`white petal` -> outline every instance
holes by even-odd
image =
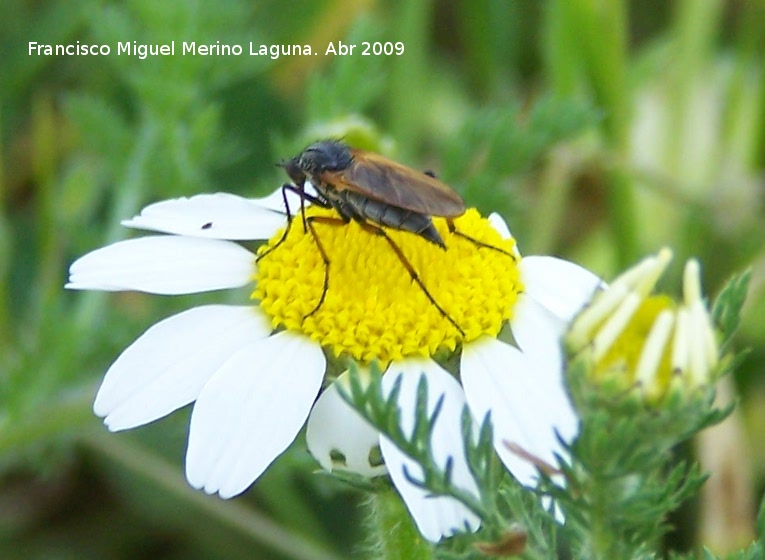
[[[503,239],[509,239],[513,238],[511,233],[507,224],[500,214],[493,212],[488,216],[488,220],[491,226],[500,234]],[[520,256],[520,253],[518,249],[517,242],[513,249],[513,253]]]
[[[513,309],[513,317],[510,322],[514,339],[523,352],[540,367],[545,371],[556,371],[556,378],[560,381],[560,374],[563,370],[563,360],[561,338],[569,325],[525,293],[518,295],[517,303]]]
[[[551,465],[557,465],[554,453],[565,454],[556,437],[556,430],[565,440],[573,436],[578,428],[578,422],[562,383],[558,388],[552,388],[548,377],[545,381],[545,373],[535,369],[533,364],[519,349],[487,336],[464,346],[461,367],[462,382],[471,411],[480,423],[489,411],[494,429],[495,447],[504,464],[522,484],[531,486],[535,484],[537,477],[537,467],[527,458],[522,457],[507,448],[506,442],[519,446],[528,453]]]
[[[449,459],[453,460],[452,480],[455,485],[477,495],[477,487],[469,471],[464,454],[464,446],[461,435],[461,416],[465,401],[464,394],[458,382],[437,364],[430,359],[408,359],[391,365],[383,378],[383,390],[388,395],[397,378],[401,378],[401,391],[399,395],[400,417],[401,426],[405,433],[411,433],[414,427],[417,386],[422,375],[426,376],[428,383],[428,410],[431,414],[439,400],[443,395],[443,404],[433,432],[431,444],[435,460],[443,468]],[[459,531],[476,530],[480,523],[479,518],[462,504],[453,498],[444,496],[434,497],[424,490],[412,484],[405,476],[404,468],[416,479],[422,479],[422,468],[404,454],[387,437],[381,437],[381,448],[392,480],[405,502],[421,534],[429,541],[436,542]]]
[[[124,220],[121,224],[127,227],[195,237],[234,240],[244,240],[267,239],[273,236],[278,229],[286,225],[285,213],[272,210],[259,204],[257,200],[251,200],[228,193],[214,193],[161,201],[145,207],[140,214],[129,220]]]
[[[219,240],[172,236],[149,236],[115,243],[88,253],[73,263],[70,268],[68,289],[117,291],[130,290],[169,295],[195,293],[243,286],[251,282],[255,269],[255,255],[235,243]]]
[[[327,471],[340,470],[353,472],[363,476],[372,477],[383,475],[388,471],[384,464],[371,464],[370,459],[379,445],[379,432],[360,416],[339,394],[338,383],[344,384],[345,373],[324,391],[314,406],[308,421],[306,439],[309,451]],[[343,464],[334,463],[330,454],[334,451],[341,452],[345,459]]]
[[[231,358],[216,372],[202,390],[192,412],[186,463],[186,475],[190,484],[210,494],[217,492],[223,498],[229,498],[242,492],[259,477],[275,458],[289,446],[305,422],[321,385],[326,365],[320,346],[301,335],[285,331],[273,336],[250,343]]]
[[[109,429],[113,431],[131,428],[153,421],[195,400],[204,385],[218,368],[238,350],[253,340],[265,337],[271,332],[270,320],[256,307],[210,305],[195,308],[164,319],[150,328],[121,354],[107,372],[95,399],[94,412],[104,418]]]
[[[556,414],[553,424],[559,435],[567,442],[572,441],[578,430],[577,416],[566,390],[564,375],[564,356],[561,336],[566,326],[563,322],[535,300],[523,294],[518,298],[514,317],[511,323],[513,335],[534,375],[533,382],[561,403],[556,408]]]
[[[571,262],[553,257],[543,256],[529,256],[522,259],[520,265],[521,280],[524,286],[524,292],[539,302],[562,320],[567,323],[590,301],[598,288],[604,288],[605,284],[594,274],[588,270]]]

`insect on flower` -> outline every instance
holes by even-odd
[[[328,139],[314,142],[292,159],[280,164],[293,182],[282,185],[282,192],[289,222],[282,239],[258,257],[263,258],[286,238],[292,216],[287,200],[286,191],[292,191],[300,197],[303,227],[313,238],[325,265],[324,287],[317,305],[306,317],[318,311],[324,301],[328,289],[330,259],[316,232],[315,225],[343,226],[354,220],[370,233],[381,236],[385,239],[413,280],[442,315],[464,336],[463,331],[431,294],[410,262],[396,243],[383,227],[410,232],[444,249],[446,245],[433,223],[432,216],[445,218],[451,233],[464,237],[478,246],[490,248],[516,258],[511,254],[461,233],[455,228],[453,220],[466,212],[465,204],[457,193],[430,173],[415,170],[376,154],[351,147],[339,140]],[[305,200],[324,208],[333,208],[340,216],[305,216]],[[305,184],[309,180],[316,190],[316,196],[306,192]]]

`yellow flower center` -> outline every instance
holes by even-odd
[[[631,387],[636,381],[636,375],[638,362],[645,346],[647,338],[659,315],[664,310],[674,310],[674,302],[670,297],[663,295],[647,297],[641,303],[623,331],[618,337],[610,348],[596,365],[594,372],[595,378],[615,381],[623,387]],[[672,342],[670,339],[664,349],[659,362],[655,379],[655,390],[659,393],[663,393],[670,383],[672,374],[671,367]]]
[[[299,215],[295,217],[283,242],[279,243],[283,232],[279,232],[261,248],[256,276],[257,286],[251,297],[260,301],[260,307],[271,317],[273,326],[302,332],[338,356],[348,355],[361,362],[397,360],[410,355],[432,355],[442,347],[453,351],[458,344],[471,341],[484,334],[497,336],[504,321],[509,319],[521,287],[516,257],[511,256],[516,242],[512,239],[503,240],[497,231],[472,208],[455,221],[456,230],[491,247],[481,247],[471,240],[450,232],[444,219],[434,218],[434,224],[447,246],[445,250],[413,233],[385,229],[444,313],[432,303],[384,237],[364,229],[356,222],[332,224],[313,221],[316,236],[326,251],[330,266],[325,265],[311,232],[304,229]],[[313,207],[306,210],[306,215],[337,217],[336,211]]]

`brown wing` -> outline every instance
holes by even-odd
[[[339,190],[352,190],[372,199],[380,201],[390,205],[426,215],[444,217],[456,217],[464,214],[465,206],[460,196],[447,185],[421,171],[415,170],[373,153],[355,149],[350,149],[354,160],[345,170],[320,173],[317,178]]]

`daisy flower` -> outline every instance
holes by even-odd
[[[719,360],[719,351],[712,318],[702,296],[699,262],[693,259],[686,262],[683,278],[683,301],[678,303],[668,296],[652,293],[656,285],[672,258],[672,250],[666,248],[646,258],[622,274],[573,321],[570,332],[565,336],[567,351],[586,361],[592,380],[618,394],[636,386],[648,403],[657,403],[671,393],[681,393],[710,384],[714,377]]]
[[[480,421],[491,411],[498,453],[521,483],[534,484],[536,468],[500,443],[508,439],[535,456],[550,460],[560,451],[559,437],[566,441],[575,435],[578,423],[563,385],[559,338],[569,321],[601,283],[594,275],[576,265],[550,257],[520,257],[511,234],[498,216],[483,218],[472,208],[454,222],[458,230],[491,247],[483,247],[450,231],[444,219],[433,219],[447,250],[408,232],[388,231],[445,315],[431,302],[383,237],[372,235],[354,222],[341,226],[313,222],[330,263],[324,263],[314,238],[297,217],[282,235],[287,223],[281,191],[262,199],[246,199],[226,194],[201,195],[151,204],[124,226],[163,233],[114,243],[83,256],[71,266],[68,289],[133,290],[157,294],[185,294],[255,285],[247,305],[205,305],[171,316],[151,327],[121,354],[107,372],[95,400],[94,411],[112,432],[147,424],[193,402],[186,459],[186,477],[193,487],[228,498],[242,493],[289,446],[306,422],[308,448],[325,468],[349,470],[371,476],[388,472],[425,539],[435,542],[458,531],[477,528],[480,520],[453,497],[431,497],[404,477],[404,467],[416,475],[416,464],[368,425],[339,395],[335,381],[322,392],[328,357],[368,363],[374,360],[385,366],[384,387],[401,378],[401,419],[404,429],[412,429],[417,383],[426,375],[430,404],[444,397],[431,442],[437,459],[452,463],[454,483],[473,493],[477,490],[465,460],[459,421],[465,403]],[[460,350],[460,382],[434,360],[435,354]],[[235,242],[266,239],[259,256]],[[498,340],[500,329],[509,321],[515,345]],[[330,210],[309,206],[309,215],[333,215]],[[300,200],[288,193],[291,208],[297,208]]]

